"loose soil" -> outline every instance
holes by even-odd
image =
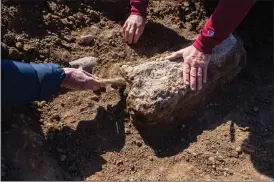
[[[130,120],[126,110],[123,90],[108,89],[100,95],[87,91],[63,91],[51,101],[42,101],[2,111],[2,139],[1,172],[2,180],[122,180],[126,181],[139,180],[266,180],[274,177],[274,148],[273,69],[273,17],[272,2],[258,2],[235,32],[242,38],[247,51],[248,65],[233,82],[225,84],[206,103],[192,112],[186,120],[176,122],[168,126],[146,127],[135,126]],[[114,3],[110,1],[68,1],[64,0],[48,1],[25,1],[3,0],[1,4],[1,13],[2,57],[26,62],[45,63],[53,62],[67,67],[69,61],[86,56],[94,56],[99,58],[99,63],[93,70],[94,74],[106,78],[119,75],[119,66],[128,62],[138,62],[176,50],[192,41],[217,2],[205,2],[187,1],[180,4],[176,1],[150,1],[146,29],[138,44],[130,46],[124,43],[121,28],[129,12],[128,1],[120,0]],[[92,35],[93,39],[89,45],[82,45],[79,39],[81,35]],[[257,16],[262,9],[266,14]]]

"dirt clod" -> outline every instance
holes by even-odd
[[[95,43],[94,40],[94,39],[93,35],[83,35],[85,36],[81,36],[79,42],[79,44],[83,45],[87,45],[91,46]]]
[[[215,162],[215,158],[213,157],[209,157],[208,159],[213,165]]]
[[[23,43],[19,42],[15,42],[17,43],[15,45],[18,50],[22,50],[23,48]]]

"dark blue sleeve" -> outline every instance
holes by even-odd
[[[20,104],[22,104],[37,100],[42,100],[51,99],[52,95],[57,93],[63,80],[65,76],[64,70],[60,66],[56,64],[33,64],[17,62],[9,60],[1,60],[1,71],[2,93],[1,91],[2,100],[1,98],[2,107],[8,107]]]

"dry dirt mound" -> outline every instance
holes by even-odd
[[[224,88],[222,92],[215,94],[215,98],[191,114],[190,118],[173,125],[141,128],[133,125],[125,109],[125,98],[122,91],[108,90],[99,96],[87,91],[73,91],[62,93],[51,101],[44,101],[2,111],[2,157],[1,174],[3,180],[172,180],[194,179],[199,180],[259,180],[274,176],[273,171],[274,160],[273,147],[273,92],[271,71],[272,49],[272,25],[260,20],[255,10],[249,19],[240,26],[239,33],[245,41],[247,47],[252,53],[249,57],[252,64],[231,84]],[[133,63],[177,49],[191,41],[202,26],[206,17],[205,7],[202,2],[191,1],[180,4],[175,1],[150,1],[149,14],[145,32],[137,45],[129,46],[122,41],[121,27],[128,13],[128,1],[122,0],[118,2],[96,0],[92,1],[69,1],[64,0],[48,1],[23,1],[3,0],[1,4],[2,57],[29,62],[52,62],[67,66],[69,61],[86,56],[99,57],[99,63],[94,70],[96,74],[105,78],[119,74],[118,67],[126,62]],[[253,21],[265,27],[264,31],[260,29],[254,34],[250,34]],[[90,45],[83,45],[79,40],[80,35],[91,35]],[[267,4],[262,6],[266,13],[271,5]],[[272,17],[271,11],[265,18]],[[257,45],[263,48],[258,49]]]

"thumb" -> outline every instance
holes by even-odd
[[[170,55],[165,57],[165,59],[172,60],[183,57],[182,53],[179,51],[175,52],[174,52]]]

